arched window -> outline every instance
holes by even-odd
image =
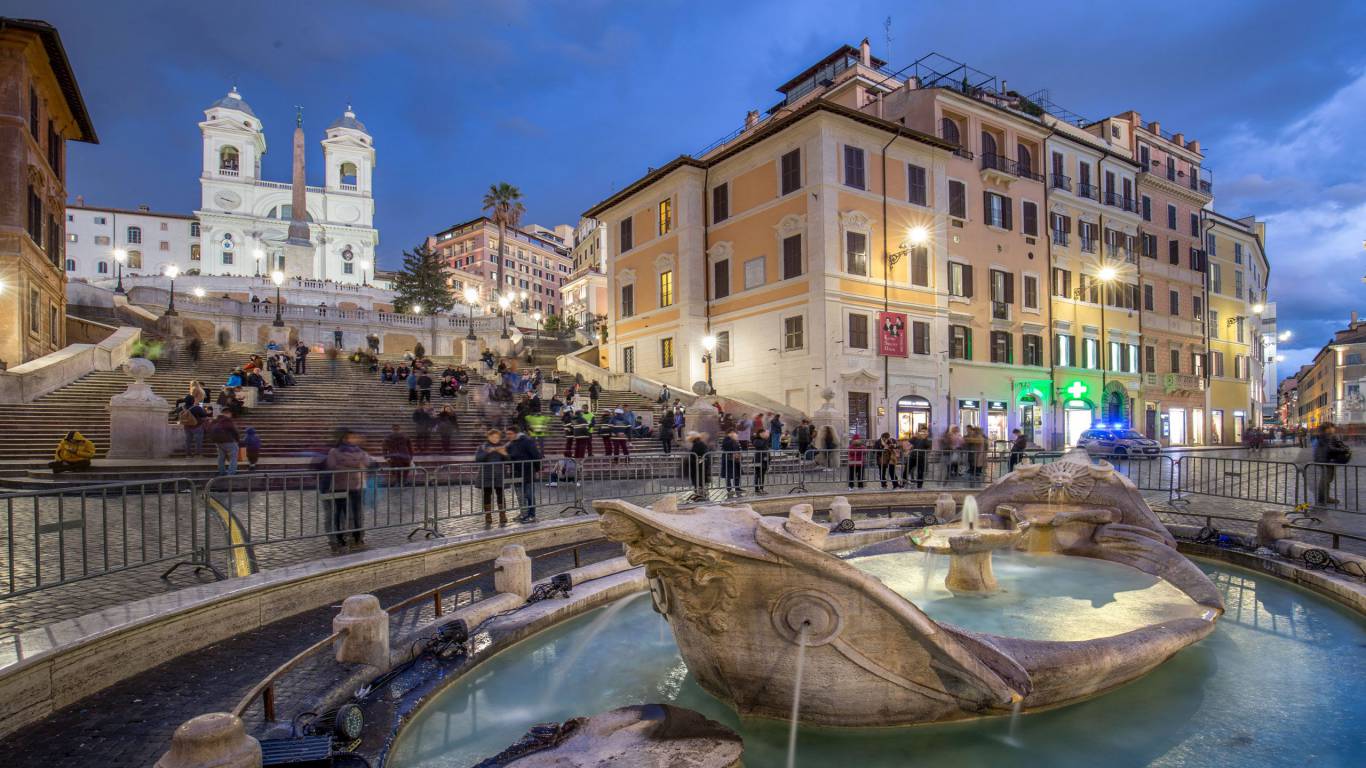
[[[74,272],[76,268],[74,259],[65,259],[65,267],[66,271],[70,272]]]
[[[142,241],[142,233],[140,227],[133,226],[129,226],[126,231],[126,242],[130,244],[140,244]]]
[[[225,171],[237,172],[239,169],[239,151],[234,147],[229,145],[221,148],[219,154],[220,166],[220,170]]]
[[[941,129],[942,137],[946,142],[957,146],[961,146],[960,132],[957,123],[952,119],[944,116],[941,120]]]
[[[97,272],[100,274],[108,274],[108,263],[104,261],[100,261],[97,265]]]
[[[340,168],[340,182],[343,187],[355,188],[357,184],[357,168],[355,164],[351,162],[344,162]]]
[[[1017,148],[1017,161],[1019,166],[1019,170],[1023,173],[1032,173],[1032,154],[1029,148],[1023,144],[1019,144]]]
[[[984,130],[981,134],[981,151],[984,159],[991,158],[997,155],[997,144],[994,136]]]

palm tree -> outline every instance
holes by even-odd
[[[491,185],[482,202],[483,210],[491,215],[499,230],[499,248],[494,275],[497,292],[503,294],[507,293],[504,283],[504,255],[506,251],[505,239],[507,227],[516,227],[525,211],[525,206],[520,202],[522,194],[518,188],[506,182],[501,182]]]

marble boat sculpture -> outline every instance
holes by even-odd
[[[1219,593],[1199,569],[1176,551],[1175,543],[1129,480],[1105,464],[1092,466],[1083,453],[1050,464],[1022,466],[980,494],[981,525],[1023,530],[1017,547],[1121,563],[1167,581],[1196,603],[1192,614],[1107,637],[1076,641],[1038,640],[977,633],[934,620],[874,576],[821,549],[829,528],[811,519],[811,506],[798,503],[787,518],[760,516],[747,506],[678,507],[670,498],[649,509],[618,500],[595,501],[606,536],[625,545],[631,563],[646,566],[656,609],[667,618],[686,663],[702,687],[744,715],[785,719],[791,715],[797,644],[806,644],[800,721],[826,726],[888,726],[979,717],[1065,704],[1109,690],[1148,672],[1181,649],[1209,635],[1223,607]],[[862,550],[855,556],[915,549],[906,536]]]

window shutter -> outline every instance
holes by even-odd
[[[991,197],[991,192],[984,191],[983,195],[984,209],[983,221],[989,223],[991,222],[991,205],[990,201]]]
[[[1067,216],[1063,216],[1062,219],[1063,225],[1063,229],[1064,233],[1070,234],[1072,230],[1072,221],[1071,217]]]
[[[1012,229],[1013,200],[1009,197],[1002,196],[1003,224],[1004,228],[1008,230]]]
[[[1014,273],[1007,272],[1004,276],[1005,295],[1004,299],[1006,303],[1014,303]]]
[[[967,298],[973,297],[973,267],[969,264],[962,265],[963,292],[963,296]]]
[[[960,326],[963,328],[965,341],[964,350],[964,359],[968,360],[972,360],[972,329],[967,326]]]

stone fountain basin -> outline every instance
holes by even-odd
[[[976,527],[970,530],[955,523],[929,526],[908,534],[908,538],[918,548],[935,554],[944,555],[990,551],[1013,545],[1021,535],[1023,531]]]

